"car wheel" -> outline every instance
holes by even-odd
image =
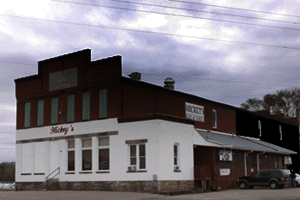
[[[273,181],[271,182],[270,183],[270,188],[272,189],[276,189],[278,186],[277,182]]]
[[[239,187],[242,189],[246,189],[247,187],[247,183],[243,181],[244,182],[240,182],[239,185]]]

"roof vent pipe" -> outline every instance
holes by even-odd
[[[170,78],[166,78],[164,81],[164,85],[165,83],[164,88],[172,90],[174,90],[175,79],[174,81],[173,79],[169,77]]]
[[[128,75],[128,76],[134,80],[140,81],[141,79],[141,73],[137,72],[134,72]]]

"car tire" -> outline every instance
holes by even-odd
[[[278,183],[274,181],[271,181],[270,184],[270,188],[273,189],[277,189],[278,187]]]
[[[239,185],[240,189],[247,189],[247,183],[244,181],[240,182]]]

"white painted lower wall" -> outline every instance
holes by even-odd
[[[76,123],[72,124],[74,131],[66,134],[75,136],[85,134],[98,133],[117,130],[118,134],[109,136],[110,143],[109,147],[110,151],[110,168],[109,173],[97,173],[98,159],[98,137],[92,137],[92,174],[80,174],[82,165],[81,151],[81,138],[75,138],[75,174],[66,174],[67,170],[67,140],[48,141],[25,143],[20,143],[16,145],[16,182],[35,182],[44,181],[46,176],[58,167],[60,167],[59,181],[152,181],[155,175],[159,181],[168,180],[194,180],[193,167],[193,147],[195,138],[195,134],[198,134],[193,125],[171,122],[163,120],[154,120],[123,123],[118,123],[116,119],[110,119],[97,121]],[[147,138],[146,147],[146,172],[127,172],[130,160],[129,149],[129,145],[125,143],[128,140],[142,140]],[[43,127],[21,130],[17,130],[17,141],[54,137],[57,138],[65,136],[61,134],[50,134],[50,127]],[[174,154],[173,145],[179,143],[179,166],[180,172],[174,172]],[[58,126],[69,127],[70,123]],[[31,173],[31,175],[20,175],[23,174]],[[44,175],[39,174],[44,173]]]

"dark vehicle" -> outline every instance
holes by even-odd
[[[282,188],[286,186],[291,184],[291,180],[290,175],[287,170],[279,169],[275,169],[273,170],[266,170],[258,171],[254,173],[250,176],[245,176],[238,179],[238,184],[241,189],[252,188],[255,186],[266,187],[270,187],[271,189]]]

